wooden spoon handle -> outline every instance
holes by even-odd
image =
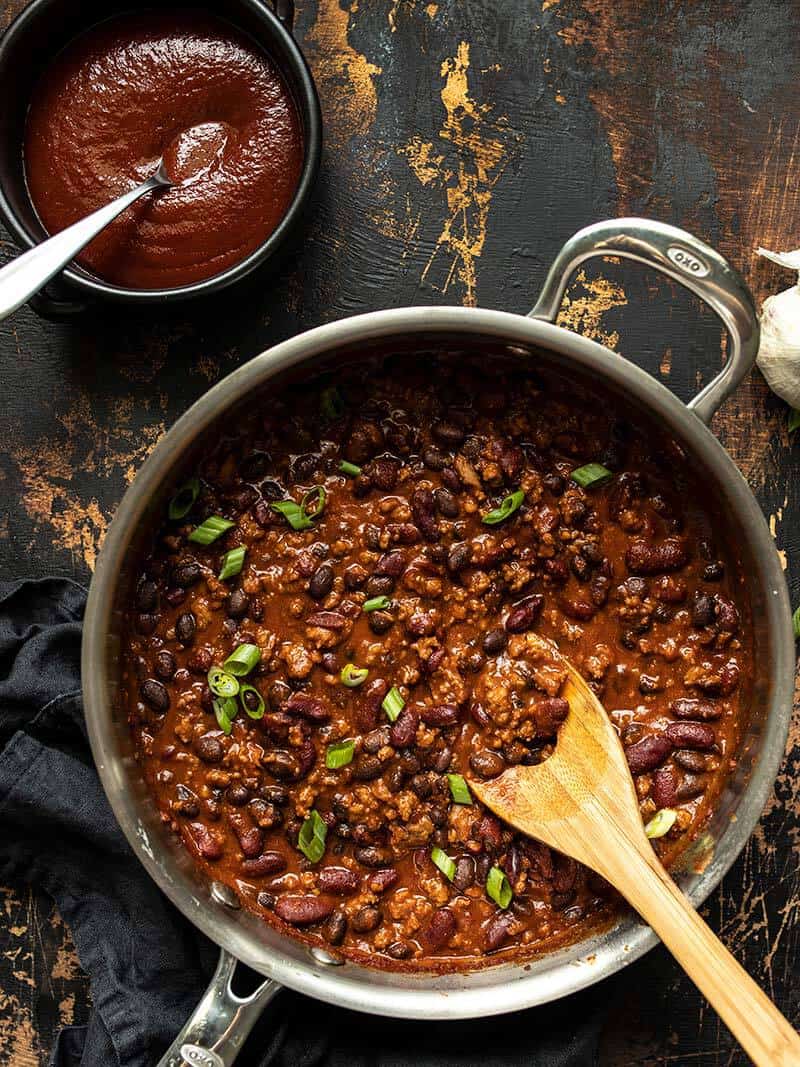
[[[628,838],[622,835],[613,858],[607,854],[604,874],[646,920],[723,1019],[757,1067],[800,1067],[800,1038],[785,1018],[695,911],[654,855],[643,854]]]

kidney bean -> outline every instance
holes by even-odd
[[[200,566],[195,561],[188,560],[182,561],[173,568],[171,574],[171,579],[174,584],[182,589],[186,589],[195,584],[200,580],[202,573]]]
[[[262,854],[264,842],[264,835],[263,830],[259,827],[247,827],[243,825],[234,826],[234,831],[240,846],[242,852],[247,859],[254,859]]]
[[[503,865],[504,870],[512,887],[515,887],[520,876],[522,863],[521,852],[516,844],[512,844],[509,849]]]
[[[453,881],[453,885],[461,892],[463,892],[475,883],[475,861],[473,857],[468,855],[460,856],[456,861],[456,867]]]
[[[377,610],[369,613],[369,625],[371,630],[376,634],[381,635],[387,632],[394,624],[395,620],[394,616],[387,611]]]
[[[706,757],[699,752],[689,749],[680,749],[673,753],[673,759],[681,768],[697,774],[705,771],[706,767]]]
[[[701,722],[683,721],[682,722],[672,723],[667,726],[665,732],[667,737],[675,747],[702,750],[708,750],[712,748],[717,740],[714,730],[709,726]]]
[[[400,577],[404,572],[406,568],[406,559],[405,555],[402,551],[394,550],[383,554],[377,562],[373,573],[378,576],[396,579]]]
[[[416,612],[406,620],[406,629],[409,634],[414,637],[429,636],[434,633],[436,624],[435,617],[431,614],[426,614],[422,612]]]
[[[534,626],[544,606],[544,597],[540,594],[533,594],[512,608],[505,620],[505,628],[508,633],[516,634],[524,632]]]
[[[714,597],[715,603],[716,617],[717,627],[720,632],[730,633],[734,633],[738,632],[740,625],[740,620],[739,613],[735,605],[731,599],[722,593],[716,593]]]
[[[447,518],[457,518],[460,512],[459,504],[457,499],[453,492],[446,488],[442,487],[436,490],[434,494],[436,505],[441,515]]]
[[[154,662],[154,670],[158,677],[164,680],[169,680],[173,678],[177,669],[177,663],[174,656],[168,650],[162,650],[157,655]]]
[[[330,710],[322,699],[303,692],[294,692],[283,706],[286,711],[294,715],[298,715],[311,722],[319,723],[328,721],[330,717]]]
[[[659,544],[655,544],[642,540],[636,540],[631,543],[626,552],[626,563],[631,573],[646,575],[675,571],[685,566],[688,561],[688,551],[684,541],[677,538],[668,538]]]
[[[329,916],[333,910],[333,903],[321,897],[312,895],[284,895],[279,897],[275,905],[275,912],[284,921],[295,926],[304,926],[316,924]]]
[[[193,612],[186,612],[178,616],[175,625],[175,631],[178,641],[185,646],[191,644],[194,638],[196,629],[196,620]]]
[[[679,698],[669,704],[669,713],[679,719],[688,719],[706,721],[712,721],[720,718],[723,713],[723,707],[695,698]]]
[[[373,869],[383,868],[389,865],[391,860],[391,855],[388,849],[381,848],[373,845],[360,847],[355,849],[353,854],[356,861],[366,867]]]
[[[497,817],[487,811],[477,822],[473,830],[474,837],[479,841],[483,842],[488,848],[496,850],[500,848],[502,844],[502,831],[501,826]]]
[[[473,772],[484,778],[490,779],[496,777],[506,769],[506,764],[502,757],[497,753],[488,749],[482,749],[471,753],[469,760],[469,764]]]
[[[434,542],[440,539],[441,534],[434,513],[435,504],[433,494],[430,489],[419,487],[412,493],[410,504],[415,523],[424,538],[428,541]]]
[[[514,920],[506,914],[501,912],[488,921],[484,927],[484,943],[486,952],[491,953],[501,948],[511,935],[512,924]]]
[[[177,607],[185,601],[186,597],[186,590],[180,587],[175,586],[168,588],[164,594],[164,599],[170,607]]]
[[[649,735],[625,749],[625,753],[632,775],[638,775],[653,770],[662,764],[672,750],[673,744],[668,738],[662,735]]]
[[[470,565],[472,557],[472,549],[469,543],[465,542],[458,542],[450,548],[447,558],[447,570],[454,575],[459,573]]]
[[[297,778],[300,780],[307,776],[316,763],[317,753],[313,742],[309,737],[300,747],[297,751],[299,765]]]
[[[505,649],[507,642],[506,632],[500,628],[494,628],[486,633],[483,639],[482,646],[484,653],[489,656],[493,656],[497,655]]]
[[[330,592],[333,586],[334,580],[334,571],[331,563],[323,563],[316,570],[310,580],[308,587],[308,592],[312,599],[319,601],[323,600]]]
[[[591,620],[598,610],[596,604],[570,597],[563,597],[560,602],[563,611],[569,618],[583,622]]]
[[[565,720],[569,711],[569,704],[563,697],[545,697],[536,703],[534,711],[537,730],[537,735],[542,738],[549,738],[556,735],[558,726]]]
[[[420,717],[426,725],[437,727],[444,727],[453,725],[459,721],[460,717],[460,710],[458,706],[454,704],[443,704],[439,705],[429,706],[423,707],[420,711]]]
[[[382,491],[388,492],[394,489],[399,475],[400,464],[397,460],[387,456],[380,456],[369,463],[368,474],[375,486]]]
[[[208,860],[217,860],[222,856],[224,850],[222,841],[203,823],[193,822],[188,825],[190,843],[193,847],[195,852],[201,857]]]
[[[393,747],[400,749],[412,745],[415,739],[419,720],[417,713],[409,707],[405,707],[390,728],[389,739]]]
[[[206,763],[216,763],[221,761],[224,756],[224,747],[219,737],[212,734],[204,734],[195,741],[194,745],[194,749],[199,758]]]
[[[421,938],[431,950],[435,951],[441,948],[450,941],[457,929],[457,922],[454,912],[446,907],[440,907],[435,910],[421,933]]]
[[[378,721],[381,708],[381,703],[389,689],[389,684],[383,679],[377,678],[370,681],[365,685],[359,702],[355,710],[356,723],[362,732],[366,732],[372,729]]]
[[[213,656],[210,650],[204,647],[194,649],[194,650],[186,661],[187,667],[191,672],[200,675],[206,675],[213,663]]]
[[[389,523],[385,528],[391,542],[406,545],[411,545],[417,543],[420,539],[420,532],[414,524],[410,523]]]
[[[341,944],[344,939],[348,926],[346,914],[340,909],[336,909],[325,922],[321,929],[321,933],[328,943],[335,946]]]
[[[162,684],[154,679],[146,679],[140,683],[139,690],[140,696],[143,702],[156,712],[160,714],[166,713],[170,706],[170,697],[168,692]]]
[[[388,595],[394,591],[395,580],[388,576],[380,576],[372,575],[368,580],[366,586],[366,592],[368,597],[372,597]]]
[[[366,569],[358,564],[351,564],[345,570],[343,576],[344,585],[347,590],[352,591],[361,587],[367,579],[368,575]]]
[[[334,631],[342,630],[346,625],[347,621],[344,615],[337,612],[323,610],[315,612],[308,616],[306,620],[306,625]]]
[[[353,894],[357,891],[360,883],[359,875],[348,868],[331,866],[320,869],[318,876],[318,885],[323,892],[341,896]]]
[[[350,925],[353,930],[358,933],[368,933],[376,929],[381,923],[383,919],[381,909],[376,906],[370,905],[361,908],[353,915],[350,921]]]
[[[693,799],[705,792],[708,784],[708,777],[704,774],[685,774],[677,786],[676,797],[678,801],[682,802]]]
[[[371,892],[378,894],[385,892],[393,886],[398,881],[399,875],[397,870],[392,867],[378,869],[374,874],[370,875],[368,881],[368,885]]]
[[[677,799],[676,791],[678,781],[680,777],[673,767],[660,767],[652,773],[651,790],[650,796],[658,809],[673,807]]]
[[[390,743],[390,728],[388,724],[369,732],[363,739],[363,747],[366,752],[372,755],[377,754],[381,749]]]

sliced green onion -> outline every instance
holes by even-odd
[[[232,726],[232,721],[238,712],[238,708],[235,699],[231,698],[218,698],[213,699],[212,705],[217,722],[221,730],[227,735],[231,734]]]
[[[603,465],[595,463],[589,463],[573,471],[570,476],[573,481],[583,488],[590,488],[606,481],[613,476],[613,472],[608,469]]]
[[[462,775],[458,774],[447,774],[452,799],[456,803],[466,805],[472,804],[473,800],[466,781]]]
[[[238,547],[229,551],[223,556],[221,569],[217,579],[223,581],[235,576],[241,572],[246,554],[246,547]]]
[[[340,675],[340,679],[343,684],[351,689],[360,686],[366,679],[369,673],[367,668],[359,668],[351,663],[347,663],[342,669]]]
[[[344,401],[337,387],[334,385],[323,390],[320,396],[320,407],[323,415],[330,420],[334,420],[339,418],[345,413],[345,406]]]
[[[645,826],[645,833],[648,838],[653,839],[659,838],[667,834],[674,824],[677,818],[677,812],[673,809],[665,808],[658,810]]]
[[[271,509],[283,515],[294,530],[303,530],[311,527],[312,523],[309,517],[299,504],[291,500],[286,500],[271,504]]]
[[[265,702],[260,692],[253,686],[249,684],[240,684],[239,699],[243,709],[250,718],[254,720],[261,719],[265,712]]]
[[[795,611],[792,617],[794,637],[800,638],[800,605]]]
[[[434,864],[451,883],[455,875],[456,867],[455,863],[440,847],[433,847],[430,854],[431,859]]]
[[[312,809],[309,815],[304,822],[299,832],[298,839],[298,847],[313,864],[317,862],[324,856],[327,827],[324,821],[316,810]]]
[[[517,490],[505,497],[498,508],[492,510],[482,516],[482,523],[490,525],[494,525],[502,522],[519,509],[525,497],[525,493],[521,490]]]
[[[377,610],[384,610],[391,605],[391,599],[384,595],[366,600],[362,606],[362,610],[368,613]]]
[[[489,871],[486,883],[486,891],[489,897],[503,909],[508,908],[513,896],[512,888],[504,872],[497,866],[493,866]]]
[[[193,477],[178,490],[169,503],[168,514],[170,520],[179,520],[185,517],[194,505],[200,492],[200,482],[197,477]]]
[[[236,677],[217,666],[212,666],[208,672],[207,678],[210,690],[216,696],[224,698],[228,698],[235,697],[239,691],[239,683]]]
[[[215,541],[224,533],[235,525],[233,522],[218,516],[211,516],[193,530],[190,534],[188,540],[203,545],[208,545]]]
[[[395,721],[405,706],[405,702],[397,687],[392,686],[382,702],[382,708],[391,722]]]
[[[788,432],[791,433],[799,429],[800,429],[800,409],[791,409],[790,411],[788,425]]]
[[[311,519],[317,518],[323,511],[326,505],[327,495],[325,488],[321,485],[317,485],[306,493],[302,499],[301,503],[301,507],[305,514]]]
[[[222,670],[228,674],[237,677],[242,677],[250,673],[259,662],[261,658],[261,650],[257,645],[244,643],[238,646],[230,656],[223,662]]]
[[[325,761],[326,768],[331,769],[338,769],[347,765],[352,762],[354,756],[355,744],[354,740],[348,740],[332,744],[327,747]]]
[[[347,475],[355,477],[362,473],[362,467],[345,460],[342,460],[339,465],[339,471]]]

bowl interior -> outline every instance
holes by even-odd
[[[65,0],[33,0],[0,41],[0,187],[0,212],[19,243],[31,247],[47,236],[30,199],[25,178],[23,151],[25,125],[30,98],[38,80],[49,61],[75,37],[101,21],[129,12],[142,12],[127,0],[88,0],[78,5]],[[247,258],[218,274],[190,285],[160,290],[137,290],[111,284],[77,265],[72,266],[62,275],[70,282],[111,297],[146,300],[180,298],[218,289],[246,275],[275,251],[301,212],[311,190],[318,166],[321,146],[321,124],[318,100],[309,70],[291,36],[260,0],[170,0],[169,9],[201,9],[243,30],[267,53],[281,72],[291,92],[301,120],[305,153],[303,166],[293,201],[278,228]]]
[[[500,351],[532,367],[554,367],[622,402],[670,432],[696,462],[723,528],[736,530],[743,601],[749,605],[756,672],[750,695],[750,714],[736,768],[708,824],[682,859],[677,879],[696,904],[709,894],[738,854],[758,818],[782,753],[791,705],[791,664],[785,653],[787,605],[778,583],[780,572],[763,518],[742,477],[706,428],[661,385],[603,348],[552,326],[500,313],[445,309],[415,309],[405,312],[384,312],[325,327],[281,345],[239,369],[190,410],[153,453],[126,496],[109,533],[92,587],[84,645],[84,686],[93,752],[116,815],[143,862],[166,892],[208,935],[259,971],[307,993],[360,1010],[409,1017],[463,1017],[508,1011],[566,995],[616,970],[653,946],[655,935],[633,917],[624,917],[612,928],[524,964],[499,964],[466,974],[401,974],[369,969],[348,961],[334,966],[318,952],[283,935],[246,911],[231,911],[209,896],[210,886],[162,824],[133,759],[125,715],[117,698],[121,617],[136,577],[131,568],[145,536],[223,414],[284,382],[341,359],[366,357],[377,343],[384,352],[396,347],[410,358],[424,358],[426,350],[472,347]],[[363,321],[382,324],[370,332]],[[765,554],[765,538],[773,555]]]

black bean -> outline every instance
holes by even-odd
[[[143,635],[149,635],[154,632],[158,624],[159,618],[157,615],[148,613],[141,613],[136,616],[136,628],[137,632]]]
[[[361,566],[355,563],[350,565],[345,569],[343,577],[345,588],[351,591],[360,588],[368,578],[367,571]]]
[[[348,925],[345,913],[341,910],[337,908],[326,921],[321,929],[323,935],[330,945],[338,946],[344,939]]]
[[[458,542],[451,547],[447,557],[447,569],[452,574],[457,574],[469,566],[472,556],[472,548],[468,542]]]
[[[224,755],[224,748],[222,743],[219,738],[213,734],[204,734],[195,741],[194,745],[194,749],[199,758],[206,763],[216,763],[221,761]]]
[[[371,755],[361,755],[353,764],[353,778],[360,781],[370,781],[379,777],[382,772],[383,765],[381,761],[377,756]]]
[[[259,789],[260,794],[264,799],[277,806],[285,806],[289,801],[289,792],[285,787],[278,785],[265,785]]]
[[[141,682],[139,689],[141,698],[150,708],[159,713],[164,713],[169,709],[170,703],[169,693],[163,685],[154,679],[147,679]]]
[[[504,771],[506,766],[505,762],[499,754],[491,750],[485,749],[481,749],[471,754],[469,760],[470,767],[477,774],[485,778],[492,778],[496,777]]]
[[[368,597],[374,597],[388,595],[393,592],[395,581],[392,577],[385,575],[373,575],[367,580],[366,591]]]
[[[363,846],[355,849],[353,854],[356,861],[365,866],[372,869],[378,869],[388,866],[391,862],[391,854],[387,849],[383,849],[376,846]]]
[[[436,505],[441,515],[447,518],[457,518],[460,510],[457,498],[451,491],[445,488],[440,488],[435,491],[435,499]]]
[[[701,628],[711,625],[715,619],[715,599],[711,596],[706,594],[696,593],[691,606],[691,612],[692,622],[695,627]]]
[[[162,650],[157,654],[154,664],[154,672],[163,680],[171,680],[177,671],[177,663],[172,653],[166,650]]]
[[[196,620],[193,612],[186,612],[178,616],[175,625],[175,631],[177,639],[184,645],[189,645],[193,641],[196,630]]]
[[[425,449],[422,455],[422,459],[424,464],[429,470],[440,471],[446,466],[447,460],[440,450],[435,446],[431,445]]]
[[[475,880],[475,862],[472,856],[461,856],[456,862],[456,866],[453,881],[454,886],[460,891],[463,892],[473,884]]]
[[[228,615],[233,618],[238,619],[246,616],[250,605],[250,598],[241,588],[237,588],[230,593],[226,601],[226,610]]]
[[[724,565],[722,561],[717,560],[710,563],[704,568],[702,577],[706,581],[713,582],[720,581],[724,577],[725,569]]]
[[[485,634],[482,647],[486,655],[495,656],[505,649],[507,642],[507,637],[505,631],[500,628],[494,628]]]
[[[431,431],[434,437],[442,444],[449,449],[456,449],[464,442],[466,435],[462,429],[453,423],[445,421],[441,421],[433,424]]]
[[[156,583],[147,579],[142,579],[137,587],[136,598],[136,610],[146,614],[157,611],[158,601],[158,587]]]
[[[334,571],[331,563],[323,563],[317,569],[309,582],[308,589],[309,594],[314,600],[321,601],[330,593],[334,580]]]
[[[171,576],[173,583],[182,589],[187,588],[195,584],[200,580],[202,573],[199,564],[193,561],[182,561],[173,568]]]
[[[413,948],[408,944],[401,941],[397,941],[390,944],[386,949],[386,953],[393,959],[400,961],[409,959],[413,954]]]
[[[280,710],[283,704],[292,696],[292,690],[288,684],[279,680],[277,680],[270,685],[268,692],[268,699],[270,707],[275,711]]]
[[[227,789],[225,793],[225,799],[232,807],[241,807],[248,803],[250,799],[250,792],[247,787],[240,783],[232,783]]]
[[[377,610],[369,613],[369,625],[371,630],[376,634],[381,635],[387,632],[394,625],[395,619],[389,612]]]
[[[686,770],[696,773],[702,773],[706,768],[706,757],[700,752],[689,749],[680,749],[673,753],[673,758],[676,764]]]
[[[359,933],[367,933],[373,931],[381,924],[383,917],[380,908],[373,906],[364,906],[358,910],[352,918],[350,924],[352,929]]]
[[[377,754],[381,748],[387,746],[390,742],[390,727],[387,725],[374,730],[367,734],[364,738],[363,743],[363,747],[366,752],[372,755]]]

